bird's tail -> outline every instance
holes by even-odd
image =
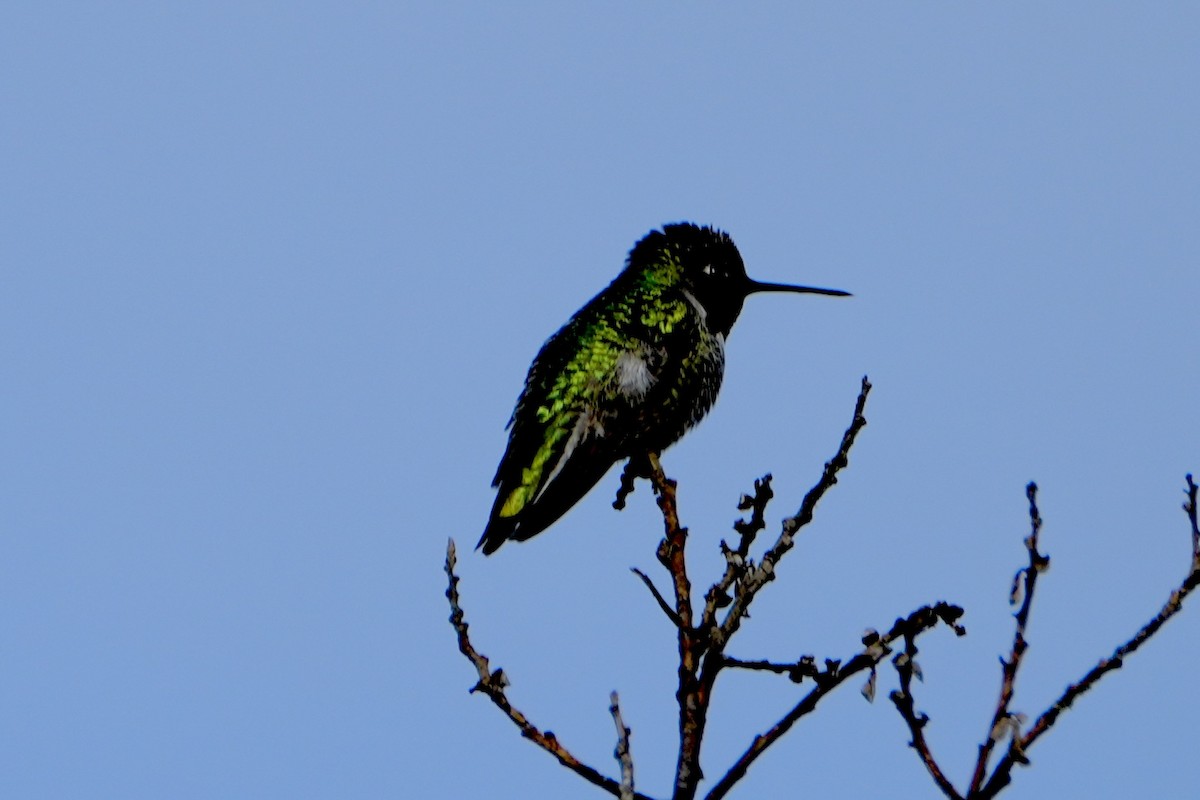
[[[513,537],[514,532],[518,525],[518,517],[500,517],[494,513],[491,518],[477,545],[477,549],[481,549],[485,555],[491,555],[506,541]]]
[[[605,455],[570,459],[554,479],[546,485],[535,499],[509,516],[501,515],[509,493],[502,482],[487,526],[477,546],[489,555],[494,552],[507,540],[525,541],[543,531],[561,517],[600,480],[616,460]]]

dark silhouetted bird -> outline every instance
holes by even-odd
[[[620,460],[663,451],[703,418],[716,399],[723,378],[725,341],[748,295],[758,292],[789,292],[847,296],[845,291],[757,282],[747,276],[740,254],[727,233],[681,222],[650,233],[633,247],[623,271],[544,344],[531,366],[510,422],[508,445],[492,483],[499,491],[479,545],[489,555],[508,540],[525,540],[546,529],[574,505]]]

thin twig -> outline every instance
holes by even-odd
[[[1197,517],[1198,513],[1197,506],[1198,486],[1189,472],[1186,476],[1187,487],[1186,491],[1187,499],[1183,505],[1183,509],[1188,516],[1191,525],[1193,554],[1193,572],[1200,572],[1200,524]]]
[[[1015,683],[1023,656],[1028,646],[1025,633],[1032,604],[1038,575],[1049,567],[1049,558],[1038,552],[1038,542],[1042,521],[1037,505],[1037,485],[1031,481],[1026,487],[1031,531],[1025,542],[1029,563],[1015,575],[1011,597],[1014,602],[1021,601],[1015,616],[1016,622],[1012,646],[1008,659],[1001,659],[1002,677],[1000,696],[985,738],[979,746],[979,752],[967,796],[976,795],[986,779],[988,762],[995,746],[1006,734],[1015,734],[1009,709],[1015,689]]]
[[[610,710],[617,732],[617,743],[614,755],[621,769],[620,800],[633,800],[635,795],[634,788],[634,771],[630,745],[631,729],[624,724],[619,707],[619,698],[617,692],[613,691],[610,696]]]
[[[523,713],[511,705],[505,693],[508,682],[502,669],[491,670],[488,658],[477,651],[469,639],[467,622],[460,601],[458,590],[459,577],[455,574],[456,550],[454,539],[448,541],[445,565],[448,582],[446,594],[451,609],[450,622],[457,635],[459,649],[475,666],[479,679],[471,691],[484,694],[518,727],[522,735],[556,758],[561,764],[591,783],[618,797],[622,797],[622,785],[580,761],[560,743],[552,732],[539,730]],[[653,800],[646,796],[635,792],[630,796],[635,800]]]
[[[630,570],[640,578],[652,594],[655,599],[662,610],[672,622],[677,627],[681,625],[681,621],[677,613],[670,606],[649,577],[638,568],[634,567]]]
[[[750,520],[740,519],[734,523],[734,529],[740,536],[738,551],[744,555],[748,553],[757,533],[765,529],[765,509],[770,500],[775,496],[771,487],[772,475],[768,473],[762,478],[754,481],[754,495],[743,495],[738,505],[738,509],[743,511],[750,510],[751,514]]]
[[[725,542],[721,541],[721,549],[726,562],[726,568],[721,578],[706,591],[701,627],[710,630],[717,629],[716,617],[718,609],[728,606],[731,601],[730,590],[745,575],[750,563],[748,559],[750,548],[758,532],[765,528],[765,508],[774,495],[771,487],[772,476],[768,474],[754,482],[754,496],[744,495],[738,505],[739,511],[752,510],[750,520],[739,519],[733,526],[739,535],[739,542],[736,548],[731,549]]]
[[[820,673],[814,657],[806,654],[795,662],[787,663],[774,662],[767,660],[743,660],[726,656],[723,660],[725,667],[743,669],[750,671],[764,671],[788,676],[794,683],[800,683],[806,678],[815,679]]]
[[[937,786],[949,800],[963,800],[961,796],[946,776],[935,758],[923,732],[930,719],[927,714],[917,712],[915,708],[915,700],[912,690],[912,678],[920,675],[915,656],[918,652],[914,636],[905,635],[905,651],[892,660],[899,677],[900,688],[890,694],[890,698],[908,727],[911,735],[910,745],[916,752]]]

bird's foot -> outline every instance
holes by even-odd
[[[642,478],[649,479],[652,475],[653,469],[651,459],[651,454],[641,454],[630,457],[623,469],[617,494],[613,504],[614,509],[623,510],[626,504],[627,497],[634,491],[636,478]]]

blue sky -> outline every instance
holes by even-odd
[[[1185,571],[1190,542],[1180,506],[1184,473],[1200,470],[1197,355],[1200,15],[1190,3],[677,4],[12,3],[0,13],[0,350],[4,455],[0,462],[0,783],[12,797],[603,797],[526,742],[479,696],[447,624],[441,563],[447,536],[460,542],[463,598],[477,646],[511,675],[513,702],[601,770],[615,774],[608,692],[620,691],[642,791],[666,795],[675,753],[672,633],[628,567],[653,573],[660,525],[645,486],[616,514],[614,474],[548,533],[486,559],[470,551],[485,522],[507,417],[541,341],[617,272],[630,245],[652,227],[686,218],[732,233],[753,277],[850,289],[854,299],[754,296],[730,338],[725,388],[711,417],[664,457],[692,535],[693,579],[712,580],[738,495],[765,471],[777,476],[771,523],[795,510],[846,426],[863,373],[876,385],[854,459],[730,652],[746,658],[846,657],[863,631],[938,598],[965,605],[968,637],[927,636],[918,699],[933,748],[961,786],[987,725],[1012,627],[1006,592],[1027,530],[1024,483],[1038,480],[1052,569],[1040,585],[1015,709],[1033,715],[1155,612]],[[1007,797],[1179,797],[1193,787],[1200,610],[1188,609],[1040,741]],[[874,706],[849,686],[757,763],[738,796],[935,796],[886,697],[895,677],[885,672]],[[720,682],[703,767],[714,777],[796,698],[795,686],[765,677],[732,675]]]

